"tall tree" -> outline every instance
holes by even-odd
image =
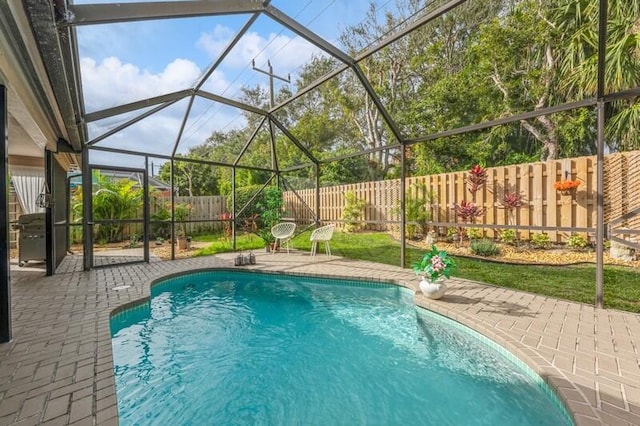
[[[597,79],[599,2],[595,0],[562,0],[553,11],[553,18],[558,28],[558,32],[566,49],[559,68],[562,78],[562,87],[570,99],[582,99],[596,94]],[[640,87],[640,3],[636,0],[609,0],[607,22],[607,47],[605,63],[605,89],[607,93],[614,93],[628,89]],[[607,140],[611,149],[617,150],[640,149],[640,96],[629,99],[613,102],[608,110],[609,118],[606,129]]]

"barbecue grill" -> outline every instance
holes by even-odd
[[[30,260],[46,261],[45,228],[45,213],[22,214],[13,226],[19,230],[19,266],[22,267]]]

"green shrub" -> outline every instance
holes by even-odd
[[[424,234],[427,222],[430,217],[430,212],[427,207],[432,198],[432,194],[428,192],[425,184],[412,184],[415,190],[407,190],[405,194],[405,218],[407,222],[405,228],[407,238],[411,239],[415,238],[417,234]],[[400,216],[403,212],[399,205],[393,211]]]
[[[455,241],[458,237],[458,228],[452,227],[448,228],[447,229],[447,240],[450,241]]]
[[[578,249],[585,248],[588,244],[586,238],[580,235],[575,234],[570,236],[567,241],[567,246]]]
[[[242,224],[245,220],[256,221],[259,228],[270,230],[271,227],[280,221],[282,209],[284,204],[281,189],[275,186],[267,186],[260,192],[262,185],[247,185],[247,186],[236,188],[236,211],[241,213],[235,219],[236,223]],[[232,212],[232,197],[227,197],[228,210]]]
[[[345,222],[345,230],[348,232],[354,232],[362,229],[363,225],[361,219],[366,202],[364,200],[357,198],[356,194],[352,191],[345,192],[345,199],[346,203],[342,213],[342,218]]]
[[[470,240],[478,240],[482,238],[483,238],[483,231],[479,228],[474,228],[476,227],[472,228],[469,228],[467,231],[468,236]]]
[[[151,214],[150,220],[151,230],[151,237],[169,238],[170,234],[170,225],[169,221],[171,217],[170,211],[163,206],[159,206],[155,213]]]
[[[518,237],[517,236],[517,231],[514,229],[505,229],[500,232],[500,238],[503,242],[507,244],[514,245],[517,241]]]
[[[270,229],[280,221],[284,202],[281,189],[275,186],[268,186],[261,192],[262,198],[257,200],[256,204],[259,210],[259,215],[263,228]]]
[[[551,246],[551,242],[549,236],[546,234],[543,233],[539,234],[533,234],[531,237],[531,244],[536,248],[541,249],[545,249],[550,247]]]
[[[471,251],[475,254],[481,256],[494,256],[499,254],[500,250],[498,246],[492,240],[485,238],[477,240],[471,241],[470,246]]]

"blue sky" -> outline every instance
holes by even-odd
[[[78,40],[86,110],[91,112],[142,99],[192,87],[202,74],[248,19],[250,15],[233,15],[222,17],[207,17],[86,26],[77,27]],[[284,76],[290,73],[294,81],[302,65],[314,55],[325,55],[320,50],[267,17],[262,15],[207,82],[203,88],[213,93],[238,100],[241,86],[268,85],[268,78],[251,69],[251,62],[254,58],[258,67],[265,69],[267,60],[271,61],[275,73]],[[347,27],[363,20],[369,5],[370,0],[272,0],[271,4],[327,40],[336,44],[338,35]],[[98,144],[139,151],[152,144],[161,154],[170,154],[187,104],[183,102],[146,119],[125,131]],[[212,131],[242,127],[245,123],[241,111],[208,102],[200,102],[191,113],[192,118],[187,126],[185,142],[181,142],[178,152],[187,152],[188,147],[203,143]],[[90,135],[94,137],[133,117],[129,115],[90,124]],[[384,11],[394,7],[393,0],[372,0]],[[110,2],[93,0],[82,1],[76,0],[76,4]]]

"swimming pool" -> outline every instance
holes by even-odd
[[[481,336],[452,321],[414,306],[411,291],[394,285],[221,270],[195,273],[168,279],[151,287],[151,301],[114,315],[111,321],[117,394],[121,425],[283,424],[488,425],[571,425],[571,418],[550,389],[531,370]]]

